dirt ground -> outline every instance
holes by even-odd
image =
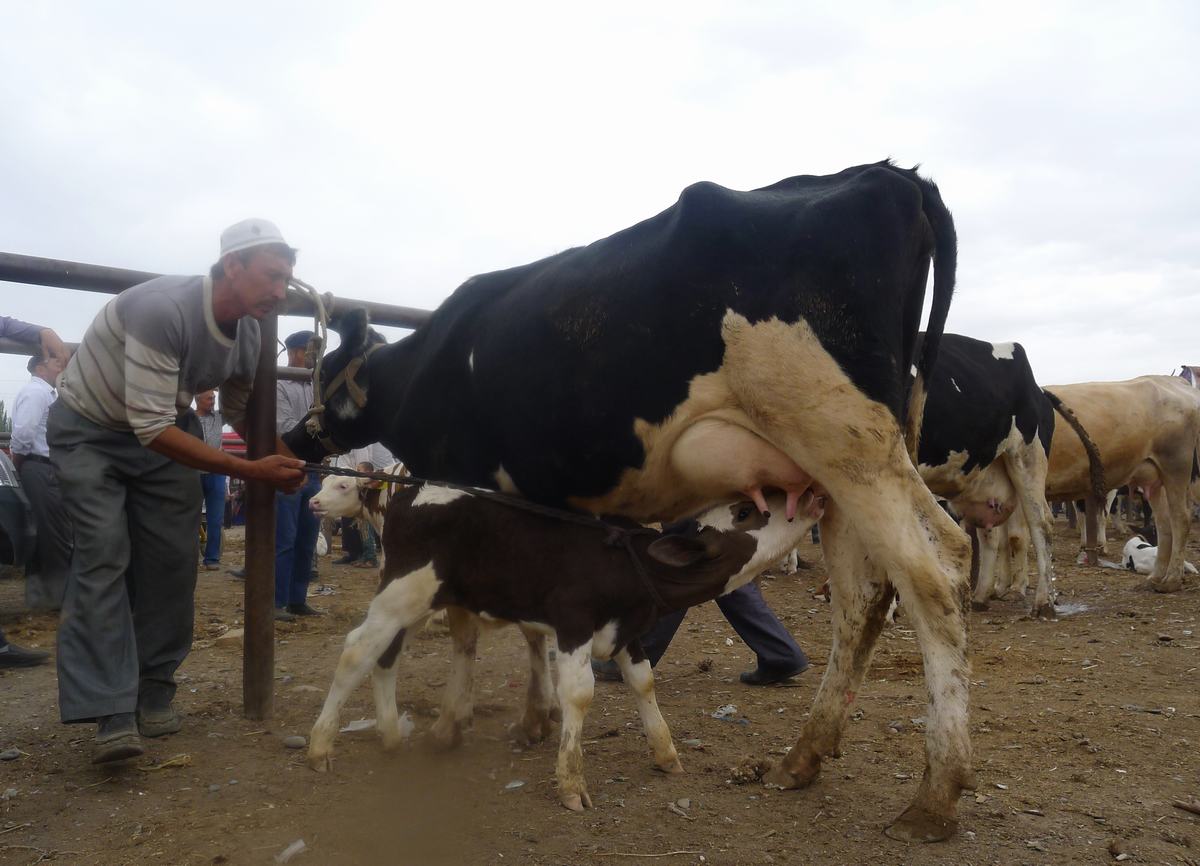
[[[962,798],[960,834],[949,843],[906,847],[880,832],[915,793],[923,765],[925,694],[917,646],[903,619],[885,631],[838,760],[829,761],[811,789],[785,792],[731,781],[731,769],[747,758],[777,757],[792,744],[820,679],[829,643],[829,606],[815,597],[822,579],[819,548],[802,549],[811,569],[764,580],[765,595],[815,663],[792,687],[750,688],[736,680],[754,659],[711,603],[693,610],[658,670],[658,697],[688,773],[670,778],[653,770],[632,700],[622,684],[599,683],[585,729],[586,770],[595,808],[578,815],[559,807],[554,790],[555,743],[524,751],[511,745],[505,729],[519,715],[527,674],[524,645],[515,630],[491,632],[480,642],[475,728],[453,754],[431,754],[420,743],[448,674],[449,638],[436,626],[419,636],[400,666],[399,703],[417,724],[417,734],[395,753],[383,753],[372,730],[341,734],[332,774],[316,775],[283,738],[307,733],[327,689],[344,633],[358,623],[374,588],[374,573],[322,562],[321,575],[336,593],[311,599],[328,615],[277,628],[275,718],[265,723],[241,718],[241,647],[213,642],[242,616],[242,584],[223,572],[200,572],[194,650],[181,672],[182,733],[150,744],[148,756],[122,768],[96,768],[89,763],[93,728],[58,723],[54,666],[0,673],[0,750],[20,749],[17,759],[0,763],[0,864],[268,864],[300,838],[306,848],[289,862],[303,864],[401,864],[820,863],[1048,864],[1116,862],[1200,864],[1200,818],[1171,804],[1200,796],[1200,700],[1198,696],[1200,583],[1194,576],[1182,592],[1166,596],[1139,591],[1139,575],[1073,566],[1074,535],[1059,521],[1055,553],[1061,596],[1076,612],[1050,623],[1024,620],[1025,604],[1002,602],[971,616],[972,730],[979,790]],[[21,581],[0,579],[0,625],[18,643],[53,648],[55,619],[20,611]],[[342,723],[374,716],[368,684],[349,703]],[[241,539],[228,542],[227,563],[240,564]],[[711,717],[725,703],[738,708],[731,722]]]

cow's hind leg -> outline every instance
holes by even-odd
[[[310,734],[308,762],[313,769],[324,770],[330,766],[334,739],[337,731],[339,712],[349,694],[365,677],[370,669],[383,654],[401,630],[411,627],[429,614],[431,602],[437,587],[437,580],[431,567],[427,566],[392,581],[373,599],[364,622],[348,634],[327,698]]]
[[[1173,592],[1182,588],[1186,544],[1190,519],[1187,498],[1187,483],[1178,483],[1174,474],[1164,473],[1166,480],[1154,493],[1152,501],[1155,523],[1158,535],[1158,550],[1154,567],[1146,586],[1158,592]]]
[[[591,667],[591,653],[592,641],[590,637],[586,642],[565,652],[560,640],[557,656],[558,678],[558,693],[562,714],[561,735],[556,769],[559,797],[562,804],[573,812],[592,807],[583,772],[582,738],[583,720],[594,694],[594,677]]]
[[[1032,444],[1024,446],[1018,454],[1005,453],[1004,457],[1006,466],[1020,503],[1020,513],[1010,517],[1010,521],[1024,519],[1036,556],[1038,568],[1038,583],[1031,613],[1032,618],[1056,620],[1054,578],[1050,544],[1051,523],[1046,513],[1044,494],[1047,471],[1047,458],[1036,437]],[[1009,557],[1009,545],[1005,543],[1005,554]],[[1010,532],[1004,528],[1004,534],[1006,541]]]
[[[668,773],[682,773],[683,770],[668,727],[658,707],[655,695],[653,671],[640,646],[636,642],[627,649],[622,649],[615,656],[624,681],[634,694],[645,734],[650,744],[656,767]]]
[[[828,502],[821,523],[821,535],[830,586],[833,641],[828,664],[814,700],[812,710],[796,744],[782,760],[764,776],[764,783],[785,788],[805,787],[817,777],[823,757],[836,754],[849,711],[864,677],[878,636],[895,593],[882,570],[871,563],[855,530],[835,502]]]
[[[473,676],[479,629],[478,619],[468,611],[453,606],[447,608],[447,623],[452,637],[452,663],[451,674],[444,693],[440,715],[429,731],[429,741],[434,748],[444,750],[453,748],[461,743],[463,729],[469,725],[473,715]]]

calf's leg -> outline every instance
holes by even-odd
[[[469,725],[473,714],[473,676],[479,629],[478,619],[471,613],[463,609],[451,606],[447,608],[447,622],[452,640],[452,666],[450,678],[445,689],[440,714],[430,729],[429,740],[435,748],[444,750],[456,747],[461,743],[463,729]]]
[[[543,632],[524,626],[520,626],[528,648],[530,671],[530,678],[526,696],[526,703],[522,720],[509,731],[521,743],[527,746],[542,742],[551,732],[551,721],[557,716],[562,719],[555,705],[553,680],[550,674],[547,636]]]
[[[650,744],[656,767],[668,773],[682,773],[683,770],[668,727],[656,702],[652,669],[640,646],[620,650],[615,657],[625,683],[634,694],[645,734]],[[634,656],[639,658],[635,663]]]
[[[560,637],[557,656],[558,680],[558,693],[562,714],[560,742],[556,770],[560,802],[571,811],[581,811],[592,806],[583,773],[583,760],[581,744],[583,720],[594,694],[594,677],[591,667],[591,637],[584,643],[565,651]]]
[[[430,605],[439,584],[431,566],[427,566],[388,583],[372,601],[363,624],[351,631],[347,636],[330,691],[310,734],[308,764],[319,771],[329,769],[340,709],[350,693],[365,677],[371,667],[384,653],[401,630],[409,628],[430,614]]]
[[[999,547],[1001,530],[995,527],[991,528],[977,527],[970,530],[975,534],[979,544],[978,580],[975,589],[971,606],[973,610],[981,611],[989,609],[989,600],[993,597],[996,575],[996,563]]]

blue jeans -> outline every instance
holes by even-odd
[[[203,560],[205,564],[216,563],[220,561],[224,511],[227,486],[227,476],[213,473],[201,473],[200,477],[205,505],[207,536]]]
[[[295,494],[276,493],[275,582],[275,607],[305,604],[319,529],[319,520],[309,507],[309,500],[321,489],[317,476],[310,472],[303,488]]]
[[[715,600],[722,613],[749,648],[756,653],[758,666],[770,672],[789,672],[808,667],[809,662],[806,655],[767,604],[757,584],[751,582]],[[685,609],[666,613],[641,639],[643,649],[653,668],[666,651],[673,637],[686,615]]]

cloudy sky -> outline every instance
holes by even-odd
[[[702,179],[745,190],[800,173],[826,173],[888,156],[925,167],[955,214],[960,240],[959,288],[948,329],[983,338],[1024,342],[1043,384],[1131,377],[1200,362],[1200,172],[1200,5],[1192,3],[913,3],[689,2],[531,3],[63,3],[4,3],[5,50],[0,54],[0,250],[160,272],[199,273],[215,259],[220,228],[250,214],[274,219],[301,252],[296,274],[333,293],[431,309],[470,274],[518,264],[610,234],[670,205],[684,186]],[[67,340],[79,339],[106,296],[0,283],[0,312],[54,327]],[[0,355],[0,398],[8,402],[26,378],[23,359]]]

